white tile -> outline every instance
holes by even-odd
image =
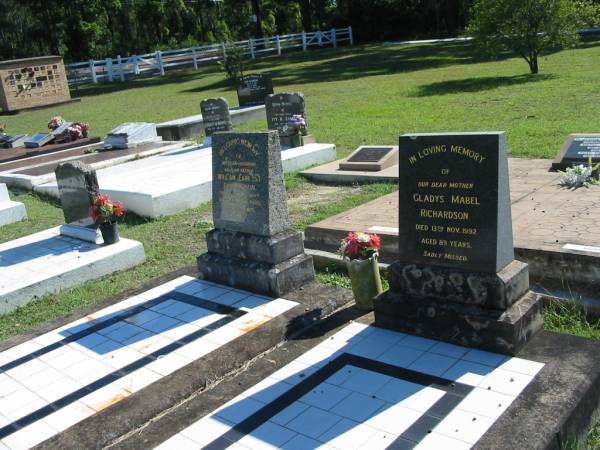
[[[100,361],[114,368],[119,369],[145,356],[142,353],[126,347],[121,347],[119,349],[103,355],[100,355],[98,358]]]
[[[459,360],[456,364],[449,368],[443,375],[444,378],[472,386],[478,386],[485,377],[490,374],[493,369],[492,367],[463,360]]]
[[[391,377],[380,373],[364,369],[359,369],[340,386],[344,388],[367,395],[372,395],[376,392],[392,379]]]
[[[206,289],[202,290],[197,296],[197,297],[208,300],[212,300],[218,302],[217,298],[227,293],[230,289],[222,287],[212,286]]]
[[[65,376],[65,377],[52,383],[52,384],[44,388],[37,391],[36,393],[45,400],[49,402],[53,402],[79,389],[83,386],[82,384],[69,378]]]
[[[235,304],[248,297],[249,294],[237,291],[229,291],[211,300],[220,304],[230,306]],[[202,297],[204,294],[203,292],[200,296]]]
[[[75,364],[87,359],[86,355],[80,352],[73,349],[69,348],[69,351],[63,352],[54,358],[46,360],[46,364],[60,371],[63,371],[69,367]]]
[[[88,335],[69,344],[72,347],[77,350],[92,350],[96,347],[108,341],[107,337],[97,333],[93,333]]]
[[[358,422],[362,422],[366,420],[384,405],[384,401],[376,399],[371,396],[367,396],[363,394],[356,393],[352,393],[332,408],[331,407],[330,411],[339,415]]]
[[[326,383],[322,383],[311,389],[307,394],[306,394],[299,399],[301,402],[327,410],[328,410],[350,395],[351,391]]]
[[[183,356],[176,353],[171,353],[166,355],[147,365],[146,368],[155,372],[163,376],[168,375],[183,367],[191,362],[191,360]]]
[[[154,311],[146,309],[123,320],[133,325],[142,326],[144,323],[157,318],[161,315]]]
[[[75,424],[95,414],[95,411],[79,401],[70,404],[45,417],[44,420],[55,429],[60,432],[65,430]]]
[[[250,397],[263,403],[267,404],[289,391],[294,386],[274,378],[268,377],[253,386],[242,394],[246,397]]]
[[[481,382],[478,386],[484,389],[489,389],[493,391],[502,393],[516,397],[520,394],[525,387],[530,383],[533,378],[531,375],[526,375],[501,369],[496,369]]]
[[[388,447],[399,437],[391,433],[381,431],[377,431],[370,439],[358,448],[361,450],[384,450],[388,448]]]
[[[440,399],[446,394],[442,391],[434,388],[429,387],[425,387],[421,392],[406,402],[406,406],[412,409],[414,409],[420,412],[426,412],[430,408]]]
[[[92,409],[97,412],[101,411],[115,404],[129,396],[131,393],[115,384],[111,384],[98,389],[80,399],[81,402]]]
[[[444,435],[433,432],[427,435],[415,448],[415,450],[441,450],[439,449],[448,450],[468,450],[471,448],[471,444],[466,443],[466,442],[451,438]]]
[[[39,399],[38,395],[27,389],[23,388],[7,395],[0,399],[0,414],[7,416],[11,412],[16,410],[20,408],[24,405],[37,401]]]
[[[50,367],[47,368],[28,377],[20,380],[21,384],[22,384],[30,390],[35,391],[46,386],[63,377],[63,374],[57,370]]]
[[[273,378],[284,381],[289,384],[295,385],[299,383],[304,380],[318,370],[318,368],[297,362],[292,361],[292,362],[280,369],[273,373],[271,376]]]
[[[336,372],[326,380],[330,384],[338,386],[342,385],[346,381],[352,376],[357,373],[360,369],[354,366],[350,365],[346,365]]]
[[[352,323],[343,328],[340,332],[352,335],[360,334],[365,337],[372,333],[374,327],[371,327],[368,325],[356,322],[352,322]]]
[[[299,362],[311,366],[322,367],[337,357],[340,353],[334,349],[320,346],[317,346],[306,352],[295,360]]]
[[[164,349],[168,346],[174,341],[166,337],[162,334],[158,335],[152,335],[148,337],[137,342],[132,342],[128,346],[130,349],[135,350],[144,355],[154,354]]]
[[[145,329],[138,326],[127,323],[115,330],[105,335],[108,338],[120,343],[123,343],[131,338],[132,338],[145,332]],[[150,320],[147,321],[150,322]]]
[[[214,351],[221,346],[204,339],[203,337],[181,347],[174,352],[179,354],[193,361],[194,361]]]
[[[411,335],[407,335],[400,341],[400,345],[405,346],[419,350],[427,351],[433,347],[438,341],[433,340],[418,336]]]
[[[346,333],[339,332],[320,342],[319,346],[330,348],[335,350],[339,350],[351,347],[361,341],[364,337]]]
[[[428,350],[429,352],[446,356],[458,359],[465,355],[465,353],[470,349],[460,346],[451,344],[444,342],[438,342]]]
[[[271,422],[266,422],[258,427],[248,435],[245,436],[237,442],[240,444],[251,449],[275,449],[295,436],[296,433],[288,429]]]
[[[272,301],[259,306],[253,309],[252,312],[269,317],[273,318],[278,316],[284,313],[298,305],[299,303],[279,298]]]
[[[38,359],[33,359],[6,371],[5,374],[13,378],[14,379],[19,380],[37,373],[44,371],[48,369],[48,365]]]
[[[379,361],[400,367],[406,368],[422,355],[425,352],[413,348],[397,345],[395,345],[376,358]]]
[[[365,424],[385,432],[400,435],[410,427],[415,422],[421,417],[421,413],[412,409],[407,408],[403,406],[395,404],[387,403],[369,419],[365,423]]]
[[[333,448],[323,444],[318,441],[302,435],[298,434],[290,440],[280,446],[281,450],[304,450],[327,449]]]
[[[411,370],[432,375],[439,376],[449,368],[457,361],[456,359],[436,354],[428,353],[424,353],[414,362],[407,368]]]
[[[232,423],[236,424],[240,422],[264,407],[263,403],[248,397],[239,396],[226,403],[215,411],[213,414]]]
[[[249,311],[254,309],[261,305],[263,305],[267,303],[272,300],[259,296],[251,295],[235,303],[233,306],[244,311]]]
[[[186,437],[181,434],[176,434],[158,446],[153,449],[155,450],[198,450],[198,443],[195,442]]]
[[[511,357],[500,365],[498,368],[527,375],[535,376],[544,366],[544,364],[515,357]]]
[[[4,438],[2,442],[12,450],[23,450],[28,449],[44,441],[57,433],[57,431],[45,422],[42,419],[36,422],[23,428]]]
[[[433,430],[437,433],[443,434],[452,438],[470,443],[475,444],[492,425],[495,421],[483,416],[468,412],[455,409],[438,424]]]
[[[0,380],[0,401],[4,397],[22,388],[22,387],[19,383],[5,375]]]
[[[425,387],[425,386],[392,377],[388,382],[375,392],[375,396],[378,398],[391,403],[400,404],[406,406],[412,402],[421,392]]]
[[[344,450],[353,450],[362,445],[376,434],[377,430],[366,425],[347,419],[343,419],[317,438],[321,441],[337,449]]]
[[[244,333],[247,333],[259,328],[272,319],[271,317],[267,317],[263,315],[254,312],[250,312],[232,321],[228,325],[236,328]]]
[[[217,416],[206,416],[180,432],[182,435],[199,445],[204,446],[215,440],[230,430],[233,424]]]
[[[177,319],[191,324],[201,329],[206,327],[211,324],[217,321],[226,317],[225,315],[212,312],[212,311],[203,309],[198,307],[194,307],[193,309],[186,312],[182,314],[177,316]]]
[[[183,284],[176,287],[175,291],[190,295],[192,295],[203,290],[207,288],[207,287],[201,284],[196,282],[193,278]]]
[[[63,340],[66,337],[55,330],[44,334],[43,334],[35,338],[34,341],[44,347],[55,343]]]
[[[160,333],[169,329],[171,329],[181,325],[182,321],[167,316],[161,315],[161,316],[147,322],[143,324],[143,328],[155,333]]]
[[[372,338],[368,336],[353,345],[350,345],[345,351],[348,353],[371,359],[376,359],[395,345],[395,342],[383,340],[376,338]]]
[[[309,407],[309,406],[303,403],[296,401],[281,411],[271,418],[271,421],[280,425],[285,426],[289,422],[295,418]]]
[[[485,416],[494,419],[499,418],[510,405],[514,399],[514,397],[488,390],[479,388],[474,388],[457,407],[458,408],[470,412]]]
[[[160,375],[146,368],[140,368],[125,376],[117,380],[114,384],[122,388],[130,393],[134,393],[162,378]]]
[[[469,361],[490,366],[495,367],[499,365],[503,361],[507,358],[503,355],[489,352],[476,349],[470,349],[463,357],[463,359]]]
[[[8,419],[11,423],[26,416],[44,407],[48,406],[48,402],[38,397],[35,398],[35,399],[26,403],[20,403],[17,408],[10,412],[5,414],[6,419]]]
[[[311,406],[287,424],[286,427],[297,432],[305,435],[311,438],[316,439],[342,419],[340,416],[328,412]]]
[[[213,331],[207,334],[204,338],[216,344],[222,345],[226,344],[243,335],[244,333],[240,330],[234,327],[228,325],[224,325]]]

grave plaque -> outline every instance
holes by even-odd
[[[261,105],[265,104],[266,95],[273,94],[273,88],[272,77],[267,74],[251,74],[238,78],[237,87],[238,102],[240,107]]]
[[[379,171],[398,164],[398,146],[374,146],[361,146],[358,148],[344,160],[339,163],[339,169],[347,171]]]
[[[228,103],[225,98],[219,97],[221,98],[204,99],[200,104],[205,134],[208,137],[212,136],[214,132],[231,131],[232,125]]]
[[[593,164],[600,162],[600,133],[592,133],[588,134],[570,134],[553,162],[552,167],[555,170],[563,170],[573,165],[588,164],[590,156]]]
[[[78,161],[73,161],[59,164],[55,171],[60,198],[66,224],[61,227],[61,234],[79,238],[93,242],[102,242],[96,225],[90,216],[90,208],[99,192],[98,182],[95,170],[90,166]]]
[[[276,131],[247,133],[218,133],[213,136],[213,220],[215,228],[206,235],[208,251],[197,259],[201,277],[208,280],[265,294],[280,296],[313,279],[314,273],[312,258],[304,253],[302,233],[292,230],[290,226],[278,135]]]
[[[301,115],[306,121],[305,103],[304,94],[300,93],[281,93],[267,96],[266,101],[266,113],[268,128],[271,130],[277,130],[282,135],[286,135],[288,130],[288,122],[293,115]]]
[[[400,137],[399,180],[399,259],[389,267],[390,289],[375,300],[375,319],[382,326],[503,353],[514,354],[543,326],[542,303],[539,296],[529,291],[528,265],[514,259],[505,132],[500,132],[473,133],[408,134]]]

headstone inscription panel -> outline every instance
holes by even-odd
[[[593,165],[600,162],[600,133],[591,133],[589,134],[570,134],[552,164],[552,168],[556,170],[562,170],[573,165],[588,164],[590,157]]]
[[[514,259],[506,145],[506,134],[502,132],[472,133],[408,134],[400,137],[399,152],[399,260],[389,266],[390,290],[375,299],[375,318],[378,325],[456,343],[514,355],[543,325],[541,297],[529,291],[528,265]]]
[[[414,134],[400,136],[399,180],[400,210],[399,236],[402,260],[427,265],[439,265],[491,273],[497,273],[514,259],[506,145],[506,133],[461,133],[457,134]]]
[[[360,146],[345,159],[339,162],[339,170],[350,171],[380,171],[398,164],[398,146],[376,146],[370,145],[368,146]]]
[[[205,134],[208,138],[216,132],[231,131],[232,125],[228,102],[224,97],[203,100],[200,105]]]
[[[90,216],[90,208],[93,204],[95,198],[99,193],[99,188],[95,170],[90,166],[78,161],[73,161],[59,164],[55,171],[61,203],[66,223],[72,225],[83,227],[95,228],[96,226]]]
[[[266,101],[266,113],[268,128],[271,130],[276,130],[283,135],[287,134],[288,128],[288,122],[292,116],[297,115],[303,116],[306,122],[305,99],[303,93],[281,93],[267,96]]]
[[[250,74],[238,78],[237,85],[237,92],[239,105],[240,107],[261,105],[265,104],[265,99],[269,94],[273,94],[273,86],[272,77],[267,74]]]
[[[235,133],[214,134],[213,139],[213,216],[215,227],[266,236],[278,233],[290,227],[278,136],[274,133],[257,132],[257,133]]]
[[[274,131],[242,133],[216,133],[213,137],[213,219],[215,228],[206,234],[208,252],[198,257],[198,269],[201,277],[208,280],[268,295],[280,296],[313,279],[314,273],[312,258],[304,253],[302,233],[290,228],[278,133]]]

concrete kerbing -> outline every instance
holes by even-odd
[[[20,202],[10,201],[0,203],[0,226],[13,223],[27,219],[27,215],[25,205]]]
[[[289,300],[300,302],[298,306],[270,321],[263,326],[221,347],[217,350],[182,368],[112,406],[82,421],[39,445],[37,449],[100,449],[115,443],[121,448],[120,438],[144,427],[175,405],[183,404],[203,391],[209,386],[217,385],[220,380],[230,377],[247,366],[248,362],[297,335],[352,302],[352,294],[347,290],[322,285],[312,282],[285,296]],[[145,446],[135,448],[151,448]]]

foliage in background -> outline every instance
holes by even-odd
[[[469,33],[474,37],[477,45],[488,54],[495,55],[507,50],[515,53],[527,61],[532,74],[538,73],[539,69],[538,59],[541,54],[558,49],[573,47],[579,38],[578,29],[589,20],[583,20],[582,11],[589,12],[587,8],[582,8],[588,2],[568,0],[475,0],[468,29]]]
[[[221,68],[226,74],[227,79],[231,82],[232,86],[237,86],[237,79],[244,76],[244,61],[243,50],[240,48],[235,46],[234,43],[229,43],[226,47],[226,57],[224,61],[219,61],[218,63]]]

